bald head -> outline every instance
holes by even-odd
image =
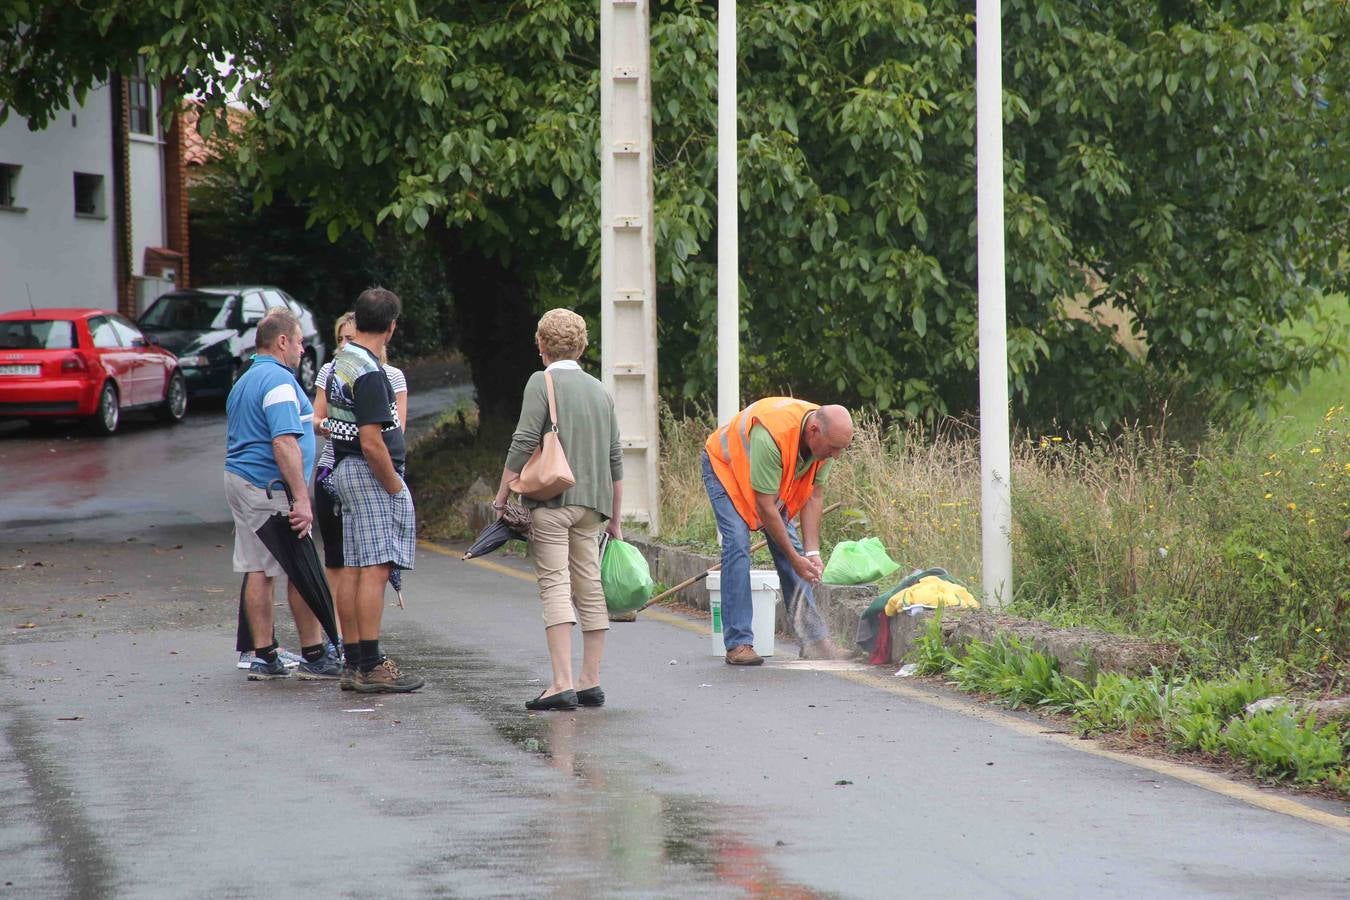
[[[835,459],[849,446],[853,436],[854,427],[850,412],[843,405],[827,405],[819,408],[812,413],[807,421],[805,439],[813,457]]]

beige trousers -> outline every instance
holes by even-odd
[[[609,629],[608,613],[601,585],[598,541],[602,518],[597,511],[582,506],[568,506],[559,508],[534,508],[531,513],[531,542],[545,628],[558,624],[580,622],[583,632]]]

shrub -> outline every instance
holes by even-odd
[[[1227,726],[1220,739],[1223,746],[1235,756],[1249,761],[1257,774],[1275,778],[1289,778],[1300,783],[1316,783],[1326,780],[1342,768],[1345,756],[1343,741],[1333,723],[1317,729],[1311,712],[1302,722],[1282,708],[1256,714],[1246,719],[1236,718]]]

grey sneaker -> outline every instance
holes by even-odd
[[[261,658],[255,657],[248,672],[248,679],[258,681],[291,678],[292,671],[282,662],[279,656],[276,660],[270,663]]]
[[[302,659],[296,670],[297,677],[303,680],[338,680],[342,676],[343,670],[342,661],[330,646],[326,651],[324,656],[312,663]]]
[[[340,689],[343,691],[353,691],[357,682],[361,680],[362,676],[357,665],[350,663],[345,663],[340,678]]]
[[[360,678],[353,683],[353,690],[360,693],[401,693],[415,691],[424,686],[425,680],[421,677],[402,673],[392,659],[386,658],[380,664],[370,671],[362,674]]]
[[[284,648],[279,647],[277,651],[278,657],[288,669],[295,669],[304,661],[302,656],[292,652]]]

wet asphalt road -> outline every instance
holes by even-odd
[[[431,685],[416,695],[380,698],[341,693],[332,683],[247,683],[232,652],[237,578],[230,570],[228,514],[219,487],[223,416],[201,412],[177,428],[144,425],[105,441],[62,430],[0,433],[0,897],[453,896],[1177,896],[1350,896],[1350,829],[1281,813],[1111,758],[1085,753],[1034,725],[922,685],[897,691],[895,679],[801,668],[789,660],[791,645],[760,670],[733,669],[711,656],[699,625],[664,612],[612,630],[603,682],[611,702],[603,709],[531,716],[520,705],[541,688],[548,663],[533,585],[521,560],[501,556],[479,566],[425,546],[406,581],[408,608],[385,613],[385,646],[402,664],[427,676]]]

